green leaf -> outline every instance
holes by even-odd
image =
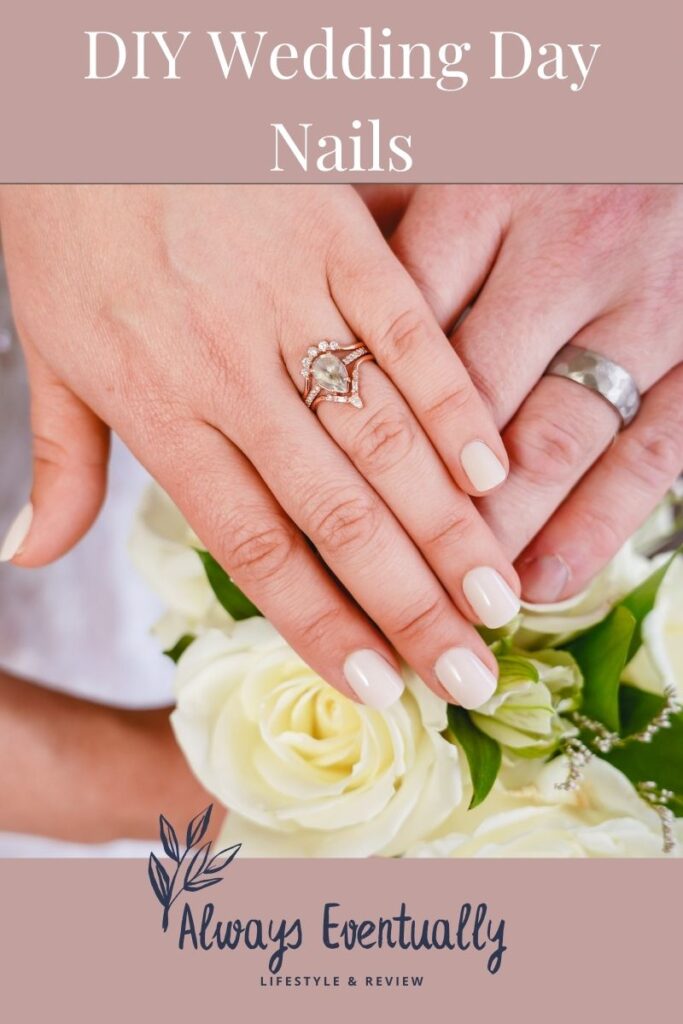
[[[450,731],[464,751],[468,762],[473,786],[473,795],[468,809],[472,809],[482,803],[489,793],[497,777],[501,764],[501,749],[498,743],[483,733],[473,724],[467,711],[460,707],[449,705],[447,711]]]
[[[628,660],[632,639],[636,625],[635,615],[625,607],[617,606],[606,618],[566,645],[566,649],[575,659],[584,677],[583,698],[580,711],[584,714],[602,723],[613,732],[620,732],[619,694],[620,678]]]
[[[216,597],[224,609],[237,621],[259,616],[262,614],[250,600],[242,592],[208,551],[195,549],[202,562],[209,583]]]
[[[192,634],[183,634],[173,647],[162,652],[176,664],[184,652],[196,639],[196,636]]]
[[[620,606],[626,608],[635,618],[635,628],[627,658],[629,662],[642,644],[642,624],[644,619],[653,608],[659,588],[674,558],[683,551],[683,546],[671,555],[669,559],[638,586],[622,599]]]
[[[683,712],[679,712],[671,717],[669,729],[660,729],[649,743],[634,742],[622,748],[617,748],[606,755],[606,759],[625,774],[634,784],[645,781],[653,781],[660,787],[672,790],[676,796],[670,805],[677,816],[683,816]],[[663,697],[623,684],[620,693],[621,714],[623,725],[623,735],[629,735],[641,731],[660,711],[664,703]]]
[[[621,736],[626,737],[641,732],[660,711],[665,703],[664,697],[658,694],[643,690],[631,684],[623,684],[620,691],[620,707],[622,727]]]

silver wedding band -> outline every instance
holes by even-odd
[[[547,368],[546,374],[566,378],[593,391],[610,403],[620,416],[622,423],[622,429],[632,422],[639,409],[641,401],[640,392],[634,379],[626,369],[601,354],[568,343],[558,353]]]

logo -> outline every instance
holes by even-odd
[[[349,916],[341,903],[327,900],[322,904],[317,933],[321,948],[342,954],[357,950],[389,949],[407,952],[422,950],[464,952],[470,949],[486,954],[486,968],[491,975],[498,972],[507,947],[504,942],[505,918],[496,919],[485,902],[465,902],[451,906],[446,914],[435,919],[411,913],[404,899],[390,913],[358,919],[356,915]],[[178,949],[244,951],[266,954],[268,974],[261,979],[260,985],[308,985],[309,975],[302,975],[303,981],[269,978],[280,975],[286,955],[301,948],[304,941],[303,917],[256,916],[242,913],[222,918],[220,909],[211,901],[195,907],[185,897],[178,919]],[[163,814],[159,819],[160,838],[165,853],[174,866],[170,872],[152,851],[149,858],[148,875],[154,895],[162,907],[162,932],[168,932],[172,907],[180,897],[190,895],[219,884],[242,846],[237,843],[212,855],[212,841],[202,843],[209,829],[213,805],[209,805],[189,822],[182,851],[176,830]],[[397,976],[396,984],[422,985],[422,976],[414,976],[403,981]],[[356,977],[349,974],[347,984],[356,985]],[[374,985],[373,976],[366,976],[366,985]]]
[[[211,841],[199,846],[208,830],[213,808],[212,803],[193,818],[187,826],[185,848],[181,851],[178,836],[172,824],[161,814],[159,820],[160,838],[166,855],[176,865],[171,875],[154,853],[150,853],[148,868],[149,880],[156,897],[163,908],[162,931],[167,932],[171,908],[178,898],[185,893],[194,893],[218,884],[223,880],[222,872],[231,864],[241,847],[240,842],[211,856]]]

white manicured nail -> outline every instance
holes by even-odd
[[[478,492],[483,493],[487,492],[498,486],[506,479],[507,473],[504,467],[490,447],[480,439],[470,442],[463,447],[460,457],[462,466],[472,485]]]
[[[519,613],[520,601],[500,574],[491,567],[482,566],[468,571],[463,580],[463,590],[466,598],[483,625],[489,628],[498,628],[509,622]]]
[[[440,682],[457,703],[466,708],[471,709],[481,706],[493,695],[497,686],[497,681],[494,675],[474,653],[467,648],[459,647],[450,649],[440,656],[435,666],[435,673]]]
[[[404,687],[401,677],[393,667],[376,651],[368,649],[354,652],[347,657],[344,666],[344,674],[349,685],[364,704],[377,709],[385,709],[393,704],[401,697]]]
[[[12,560],[19,552],[29,532],[31,526],[33,515],[33,505],[29,502],[24,506],[15,519],[9,529],[0,548],[0,562],[7,562]]]

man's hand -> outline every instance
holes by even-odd
[[[390,239],[393,248],[419,285],[487,403],[503,435],[510,460],[510,476],[502,489],[478,503],[488,523],[518,567],[526,599],[540,602],[561,600],[582,589],[645,519],[683,467],[683,186],[420,186],[403,198],[403,214]],[[543,374],[554,354],[568,342],[606,355],[630,371],[645,398],[636,420],[621,433],[618,414],[601,396],[572,382]],[[368,196],[389,224],[397,219],[397,202],[374,191]],[[472,310],[459,325],[459,318],[471,303]]]

